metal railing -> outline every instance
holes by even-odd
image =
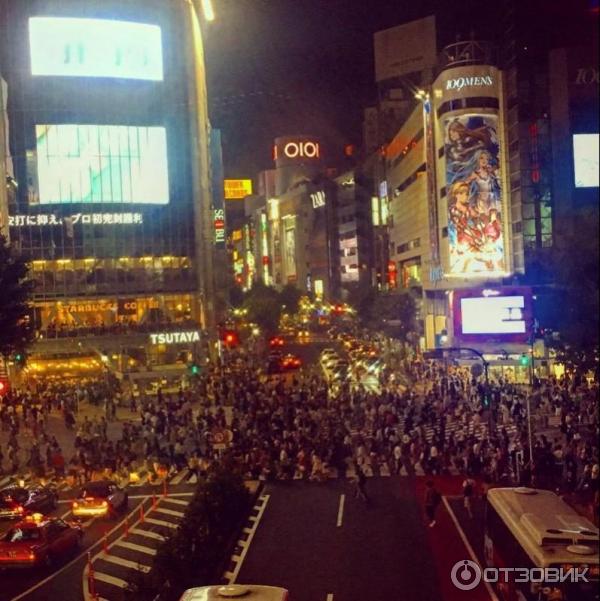
[[[449,45],[444,48],[439,56],[438,63],[439,69],[442,70],[452,67],[480,64],[496,64],[496,59],[493,45],[489,42],[485,41],[467,40],[469,41],[460,41]]]

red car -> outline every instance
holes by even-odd
[[[42,566],[50,566],[56,561],[76,552],[79,548],[83,534],[82,528],[75,524],[68,523],[59,518],[47,517],[40,514],[34,514],[10,528],[0,541],[0,569],[13,568],[24,568]]]

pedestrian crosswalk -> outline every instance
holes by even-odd
[[[120,536],[108,544],[103,544],[102,549],[89,560],[83,573],[82,585],[85,599],[102,599],[106,601],[121,601],[126,591],[130,591],[142,575],[150,572],[155,557],[161,544],[177,527],[183,516],[190,497],[163,497],[149,505],[146,500],[139,509],[135,509],[128,517],[128,522],[134,522]]]

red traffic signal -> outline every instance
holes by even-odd
[[[226,346],[230,347],[234,347],[239,345],[239,338],[237,332],[230,330],[225,330],[222,334],[222,341]]]
[[[10,384],[8,380],[4,378],[0,378],[0,397],[5,396],[3,395],[9,394],[8,393],[10,389]]]

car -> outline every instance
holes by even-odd
[[[284,338],[281,336],[274,336],[276,337],[272,337],[269,341],[269,347],[272,348],[276,348],[284,346],[285,342]]]
[[[56,489],[50,486],[35,485],[29,486],[19,486],[15,485],[4,488],[0,492],[0,518],[7,519],[15,519],[22,518],[26,515],[35,512],[51,511],[55,509],[58,503],[58,493]]]
[[[300,358],[292,354],[288,354],[283,356],[280,361],[280,365],[283,370],[289,370],[298,369],[302,366],[302,362]]]
[[[303,340],[310,338],[311,334],[309,330],[307,329],[299,329],[296,335],[298,339]]]
[[[199,587],[186,590],[179,601],[222,601],[228,599],[240,599],[244,601],[290,601],[289,592],[285,589],[277,587],[258,585],[222,585],[203,587]]]
[[[0,540],[0,569],[15,568],[31,568],[39,566],[50,566],[57,560],[75,553],[80,547],[83,531],[80,525],[67,522],[57,517],[47,517],[38,513],[34,513],[12,526]]]
[[[93,517],[102,516],[110,518],[114,517],[119,511],[125,511],[128,506],[128,494],[114,482],[109,480],[102,480],[98,481],[89,482],[82,487],[77,497],[72,503],[72,512],[75,517]]]

